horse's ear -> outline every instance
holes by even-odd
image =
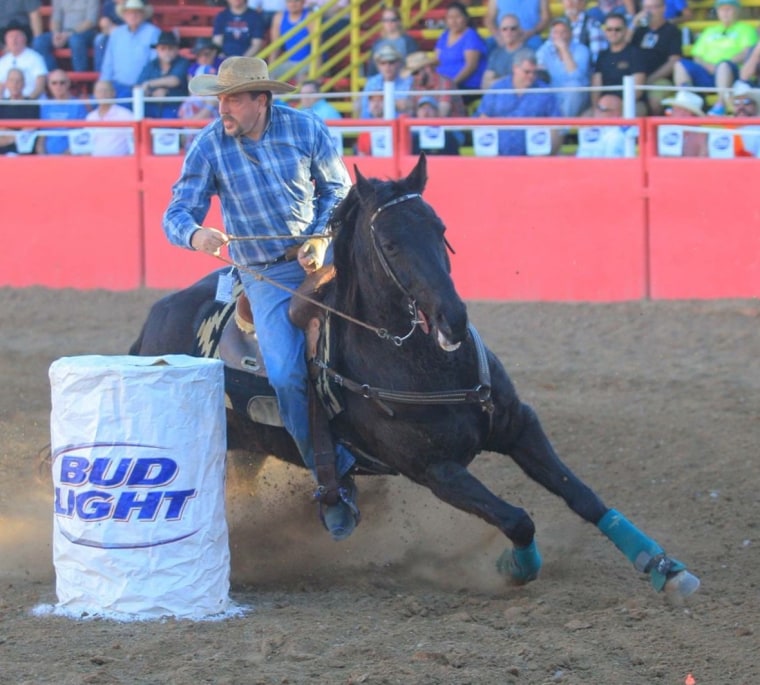
[[[375,191],[373,186],[366,177],[363,176],[355,164],[354,167],[356,182],[355,186],[361,203],[366,205],[374,201],[375,195]]]
[[[417,164],[408,176],[406,180],[406,184],[409,189],[415,192],[422,194],[426,185],[428,179],[427,174],[427,169],[426,156],[424,152],[421,152]]]

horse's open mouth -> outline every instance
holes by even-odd
[[[447,352],[452,352],[456,350],[460,347],[461,343],[452,343],[449,339],[440,329],[433,325],[436,335],[436,340],[441,349]],[[424,311],[418,309],[418,324],[422,330],[426,335],[430,333],[431,329],[428,318]]]

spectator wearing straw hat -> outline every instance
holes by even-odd
[[[701,118],[705,116],[703,98],[695,92],[684,90],[679,90],[675,97],[663,99],[662,104],[670,108],[668,115],[676,118]],[[697,131],[685,130],[683,134],[681,157],[708,157],[708,143],[707,134]]]
[[[160,29],[149,21],[154,9],[140,0],[125,0],[127,1],[116,9],[125,23],[113,29],[106,45],[100,79],[111,82],[116,98],[127,98],[131,96],[132,89],[138,82],[139,77],[144,67],[155,55],[153,47],[160,35]]]
[[[403,56],[390,46],[385,46],[379,50],[375,57],[376,62],[380,73],[367,79],[361,96],[355,105],[355,115],[360,118],[371,118],[368,93],[383,93],[386,82],[393,83],[395,94],[395,115],[409,112],[409,93],[412,83],[411,75],[401,76],[401,70],[404,65]]]
[[[271,78],[266,62],[256,57],[230,57],[223,62],[217,75],[198,75],[189,82],[190,92],[201,97],[218,97],[220,118],[203,128],[189,148],[163,220],[164,230],[171,244],[215,255],[227,244],[233,261],[244,266],[238,272],[253,312],[260,351],[277,398],[284,425],[296,443],[306,466],[315,472],[307,396],[307,374],[304,333],[290,322],[288,311],[292,294],[310,273],[321,267],[327,243],[323,238],[332,210],[348,194],[352,181],[324,123],[316,117],[291,107],[272,106],[273,94],[293,93],[294,86]],[[348,473],[354,458],[338,444],[336,470],[342,490],[336,504],[319,503],[323,522],[335,541],[350,536],[358,521],[353,481]],[[227,233],[243,239],[230,242],[225,233],[204,224],[213,195],[218,196]],[[297,259],[288,259],[291,249],[300,246]]]
[[[440,74],[435,70],[435,59],[425,52],[418,51],[407,55],[404,67],[401,71],[401,77],[411,77],[412,81],[410,91],[444,91],[452,89],[451,81]],[[436,97],[438,112],[438,116],[450,117],[461,117],[468,116],[462,96],[449,93],[438,93]],[[410,95],[409,112],[415,112],[421,95]]]
[[[752,88],[750,83],[743,81],[736,81],[732,89],[731,106],[735,118],[757,118],[760,113],[760,91]],[[760,157],[760,124],[739,126],[739,130],[743,133],[734,137],[734,151],[736,157]]]
[[[719,94],[719,100],[710,110],[711,114],[724,114],[732,84],[739,76],[739,68],[749,57],[753,47],[758,41],[757,30],[750,24],[739,21],[740,4],[739,0],[716,0],[715,7],[720,22],[703,30],[692,47],[691,58],[683,58],[674,65],[674,83],[678,86],[692,86],[708,88],[717,87]]]
[[[179,55],[179,42],[175,34],[170,31],[162,31],[153,47],[157,51],[157,56],[146,64],[138,78],[138,84],[142,86],[146,98],[155,98],[164,97],[177,98],[187,95],[187,75],[190,64],[188,60]],[[152,118],[177,118],[180,102],[148,102],[145,107],[145,116]]]

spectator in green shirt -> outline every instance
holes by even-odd
[[[674,65],[674,81],[677,86],[717,87],[719,95],[719,100],[709,113],[714,114],[724,114],[731,86],[739,75],[739,67],[748,57],[752,48],[758,41],[757,31],[752,25],[738,21],[740,8],[740,0],[716,0],[715,7],[720,23],[705,29],[699,36],[693,47],[690,59],[681,59]]]

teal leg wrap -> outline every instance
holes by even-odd
[[[535,539],[527,547],[519,548],[515,547],[511,552],[511,558],[509,566],[509,575],[516,581],[522,583],[526,583],[536,579],[542,564],[542,559],[537,547]]]
[[[656,590],[662,590],[669,575],[685,569],[684,565],[678,561],[665,556],[664,551],[656,542],[644,534],[616,510],[610,509],[598,523],[599,530],[607,536],[633,564],[636,569],[643,573],[649,573],[651,583]]]

